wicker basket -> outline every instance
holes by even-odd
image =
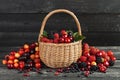
[[[40,33],[38,38],[39,46],[40,54],[40,58],[44,64],[48,66],[48,67],[55,68],[59,68],[66,67],[70,66],[74,61],[75,63],[80,56],[81,56],[82,52],[82,40],[76,42],[70,43],[62,43],[58,44],[52,43],[48,43],[40,42],[40,38],[43,33],[44,28],[49,17],[54,14],[56,13],[60,13],[63,12],[68,14],[72,16],[74,19],[76,23],[78,30],[79,34],[82,35],[81,33],[81,29],[80,24],[77,18],[74,14],[73,12],[63,9],[58,9],[56,10],[55,10],[49,13],[48,14],[44,19],[41,26]]]

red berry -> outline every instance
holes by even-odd
[[[34,44],[33,42],[30,46],[30,49],[34,49],[36,46],[35,42]]]
[[[112,56],[113,57],[110,57],[112,61],[116,61],[116,57]]]
[[[70,43],[71,41],[69,38],[65,38],[65,43]]]
[[[99,63],[98,66],[99,68],[103,66],[105,66],[101,63]]]
[[[90,66],[92,64],[88,61],[86,61],[87,66]]]
[[[13,64],[7,64],[7,68],[9,69],[13,69],[14,68]]]
[[[66,34],[62,35],[62,38],[67,38],[68,36],[69,35]]]
[[[68,33],[64,30],[61,30],[61,34],[63,35]]]
[[[105,73],[107,69],[105,66],[103,66],[99,68],[100,72],[104,72]]]
[[[109,67],[109,62],[108,61],[104,61],[103,65],[107,67]]]
[[[54,40],[50,39],[50,43],[53,43],[53,41]]]
[[[88,50],[89,49],[89,45],[86,43],[84,43],[83,46],[83,50],[87,50],[86,49]]]
[[[110,49],[107,53],[107,54],[109,57],[113,56],[113,53]]]
[[[89,56],[88,61],[92,62],[95,61],[96,61],[96,57],[94,56]]]
[[[56,76],[57,76],[61,73],[57,71],[53,74]]]
[[[84,74],[84,76],[88,77],[90,73],[90,71],[85,71]]]
[[[105,58],[106,58],[107,54],[106,52],[102,50],[103,51],[99,51],[102,53],[102,57]]]
[[[96,56],[101,57],[102,55],[102,51],[101,53],[100,51],[96,53]]]
[[[59,42],[61,43],[64,43],[64,38],[59,38]]]
[[[52,41],[55,43],[58,43],[59,41],[60,40],[56,38]]]
[[[89,57],[90,55],[90,53],[89,52],[85,52],[84,51],[83,56]]]
[[[28,49],[29,47],[29,45],[28,44],[24,44],[24,49]]]
[[[20,55],[23,55],[25,51],[20,49],[18,52]],[[24,49],[27,50],[29,50],[29,48]]]
[[[107,55],[104,59],[107,61],[111,60],[110,59],[109,55],[108,57]]]
[[[73,37],[68,37],[71,41],[72,43],[74,41]]]
[[[94,47],[90,47],[90,54],[95,55],[97,55],[95,54],[99,51]]]
[[[7,60],[2,60],[2,64],[6,65],[7,64]]]
[[[14,56],[15,54],[15,52],[13,51],[9,53],[11,54],[10,55]]]
[[[44,42],[50,42],[48,41],[50,40],[45,37],[41,37],[41,40],[39,41]]]
[[[25,65],[23,64],[19,64],[19,68],[22,69],[23,69]]]
[[[15,58],[15,56],[11,55],[9,56],[9,60],[14,60]]]
[[[41,68],[41,64],[40,63],[36,63],[35,66],[38,70],[39,69]]]
[[[19,68],[19,64],[18,63],[14,63],[14,68]]]
[[[16,52],[15,54],[15,58],[19,58],[21,54]]]
[[[94,64],[96,67],[97,63],[95,61],[91,62],[92,67]]]
[[[58,33],[54,33],[54,39],[58,38],[57,39],[59,38],[59,34]]]
[[[81,56],[80,59],[81,62],[85,62],[87,59],[87,57],[83,56]]]

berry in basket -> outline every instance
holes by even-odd
[[[62,30],[61,29],[60,34],[56,32],[57,33],[51,33],[49,34],[48,32],[44,31],[41,38],[40,39],[41,42],[52,43],[70,43],[74,42],[85,39],[85,37],[81,35],[78,34],[78,32],[73,33],[71,30],[65,31],[67,30]]]

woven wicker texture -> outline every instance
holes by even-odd
[[[77,18],[74,13],[68,10],[62,9],[59,9],[55,10],[49,13],[48,14],[44,19],[41,26],[40,33],[38,38],[39,46],[40,54],[40,58],[44,64],[48,66],[48,67],[55,68],[67,67],[69,66],[74,62],[76,62],[81,55],[82,53],[82,40],[72,43],[62,43],[58,44],[52,43],[45,43],[40,41],[41,36],[43,33],[44,28],[49,17],[56,13],[60,13],[63,12],[68,14],[72,16],[76,23],[78,30],[79,34],[82,35],[81,33],[81,29],[80,24]]]

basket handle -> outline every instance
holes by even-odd
[[[59,9],[55,10],[51,12],[49,12],[47,16],[46,16],[42,22],[42,23],[39,36],[38,39],[38,43],[40,39],[40,38],[43,33],[44,28],[49,17],[56,13],[59,13],[63,12],[68,14],[72,16],[76,23],[78,29],[78,33],[81,35],[82,35],[81,30],[81,29],[79,21],[73,12],[70,11],[65,9]]]

